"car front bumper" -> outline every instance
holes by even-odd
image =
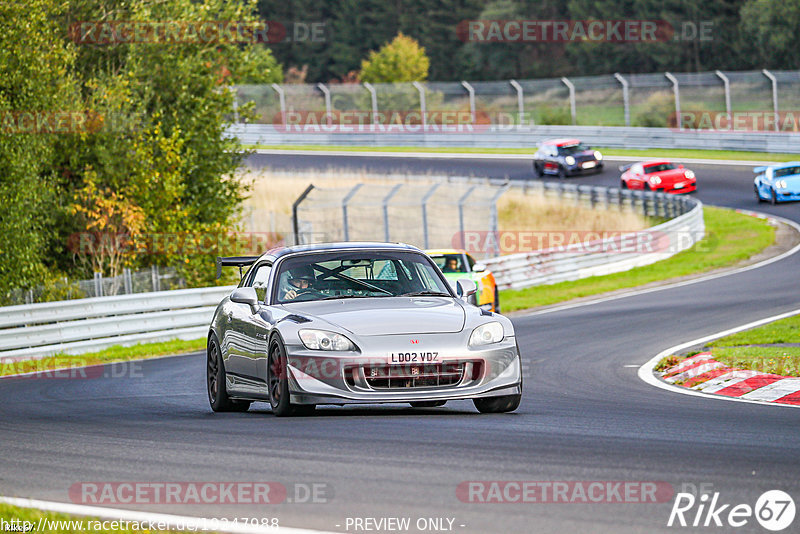
[[[417,343],[413,348],[401,347],[403,352],[425,354],[436,353],[436,362],[403,364],[390,363],[390,351],[398,350],[389,339],[395,336],[378,336],[359,339],[360,353],[350,352],[344,353],[313,351],[297,345],[287,345],[290,397],[293,404],[407,403],[411,402],[465,399],[520,394],[522,378],[521,364],[515,337],[507,337],[501,342],[474,349],[466,348],[463,333],[453,334],[427,334],[414,336]],[[405,339],[409,336],[396,336]]]

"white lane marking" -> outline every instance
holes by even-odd
[[[46,511],[85,516],[91,516],[106,519],[145,522],[162,523],[173,529],[180,527],[187,530],[199,531],[204,529],[222,532],[249,534],[271,533],[276,534],[335,534],[325,531],[286,527],[276,527],[262,526],[218,522],[203,518],[137,511],[66,503],[0,496],[0,502],[25,508],[34,508]]]
[[[627,364],[622,366],[625,368],[636,368],[640,367],[641,364]]]
[[[715,393],[726,388],[737,384],[760,374],[758,371],[748,370],[734,370],[697,386],[695,389],[701,391],[708,393]]]
[[[800,378],[786,378],[772,383],[747,393],[741,396],[742,398],[766,401],[774,401],[790,394],[800,391]]]
[[[254,153],[268,155],[296,155],[341,156],[397,158],[434,159],[480,159],[497,160],[501,159],[520,160],[531,160],[536,149],[532,148],[530,154],[465,153],[429,152],[402,152],[366,151],[311,150],[271,149],[254,149]],[[742,160],[722,160],[695,158],[663,158],[690,164],[709,165],[744,166],[762,166],[779,163]],[[604,161],[642,161],[655,158],[642,155],[641,157],[633,156],[604,156]]]
[[[638,373],[639,378],[650,385],[676,393],[718,400],[740,402],[791,408],[800,408],[800,405],[779,404],[765,401],[718,395],[714,395],[674,385],[661,380],[655,376],[653,370],[659,361],[665,357],[697,345],[704,344],[710,341],[785,318],[800,314],[800,308],[791,311],[759,320],[679,344],[664,350],[640,367]]]
[[[628,292],[576,303],[560,305],[545,309],[527,312],[515,312],[513,317],[528,317],[547,314],[616,300],[691,285],[741,273],[763,267],[784,259],[800,251],[800,243],[791,249],[779,255],[745,267],[692,279],[645,289],[635,289]],[[800,233],[800,224],[785,218],[764,214],[760,214],[769,218],[780,221],[794,228]]]

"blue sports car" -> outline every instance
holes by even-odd
[[[754,168],[756,175],[754,182],[754,188],[756,196],[759,202],[768,201],[774,204],[785,201],[795,201],[800,200],[800,163],[796,161]]]

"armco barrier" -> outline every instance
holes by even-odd
[[[215,306],[234,288],[227,286],[134,294],[14,306],[0,308],[0,359],[37,358],[57,353],[78,354],[103,349],[111,346],[179,339],[194,339],[205,337]]]
[[[768,152],[800,153],[800,133],[742,132],[719,132],[695,130],[678,131],[666,128],[543,125],[531,127],[492,127],[488,130],[469,133],[342,133],[289,133],[280,131],[270,124],[234,124],[228,130],[228,134],[237,137],[244,145],[268,145],[273,146],[288,145],[373,146],[447,147],[493,148],[530,148],[533,154],[537,143],[549,138],[564,137],[577,137],[589,145],[617,148],[642,149],[655,148],[729,150]]]
[[[675,200],[688,201],[692,206],[689,211],[664,223],[643,231],[591,243],[574,244],[558,249],[512,254],[483,261],[493,273],[500,289],[516,289],[619,272],[660,261],[692,246],[703,237],[705,230],[701,201],[684,198]],[[646,238],[651,251],[635,245],[642,237]],[[626,243],[634,243],[634,247],[629,247]],[[630,252],[625,252],[626,248],[633,248]],[[622,194],[631,194],[623,190]]]
[[[177,339],[193,339],[205,337],[215,307],[234,287],[228,286],[144,293],[4,307],[0,309],[0,361],[42,357],[56,353],[77,354],[99,350],[112,346]],[[545,194],[590,205],[630,209],[649,215],[670,218],[667,222],[644,231],[657,237],[659,243],[656,251],[621,252],[610,239],[598,246],[602,251],[568,248],[562,251],[547,251],[515,254],[488,259],[484,262],[494,273],[500,288],[519,288],[616,272],[657,261],[693,245],[704,233],[702,204],[694,198],[552,182],[535,181],[516,184],[512,187],[520,191],[539,189]]]

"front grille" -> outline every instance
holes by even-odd
[[[473,380],[480,376],[480,362],[451,362],[441,363],[402,365],[370,364],[349,369],[346,373],[347,383],[352,387],[366,386],[367,388],[385,390],[394,389],[432,388],[454,386],[462,383],[466,374],[469,379]]]

